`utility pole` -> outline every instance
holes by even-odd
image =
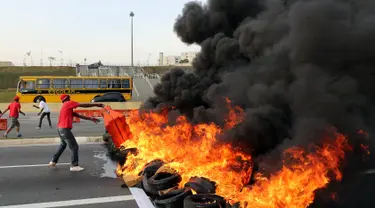
[[[41,66],[43,66],[43,48],[41,51],[40,65]]]
[[[133,51],[134,47],[133,46],[133,21],[134,13],[132,12],[130,12],[131,22],[131,64],[132,68],[134,66]]]
[[[62,50],[58,50],[61,56],[60,63],[61,68],[63,65],[63,51]]]

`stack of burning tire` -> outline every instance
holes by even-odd
[[[221,208],[238,207],[229,205],[223,198],[215,194],[216,184],[208,179],[199,177],[191,177],[188,182],[183,185],[182,187],[180,183],[182,179],[180,175],[175,171],[165,166],[164,162],[160,160],[156,160],[147,164],[139,174],[137,178],[123,176],[126,185],[125,187],[129,186],[142,188],[151,200],[156,208]],[[117,149],[113,144],[110,136],[106,135],[102,137],[106,144],[109,157],[113,160],[118,162],[121,165],[125,164],[127,154],[137,154],[137,150],[133,148],[129,149]]]
[[[193,177],[181,188],[180,184],[181,180],[181,176],[176,172],[166,167],[162,161],[158,160],[148,163],[139,175],[142,176],[141,182],[135,186],[142,188],[152,201],[156,208],[199,208],[226,208],[226,202],[222,197],[215,195],[215,183],[212,182],[205,178]]]

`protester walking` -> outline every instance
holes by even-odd
[[[49,107],[46,102],[41,99],[43,98],[39,98],[37,101],[38,104],[39,102],[39,106],[35,105],[32,106],[36,108],[41,110],[40,111],[38,114],[39,117],[40,115],[39,123],[37,127],[35,128],[38,130],[40,130],[42,125],[42,120],[43,122],[44,117],[47,117],[47,119],[49,123],[49,126],[52,130],[52,125],[50,117],[50,111]]]
[[[17,96],[15,96],[12,103],[10,103],[10,105],[8,107],[0,116],[1,117],[8,111],[10,111],[9,116],[11,123],[10,127],[7,129],[3,136],[6,138],[7,136],[14,127],[16,127],[17,138],[18,137],[22,137],[21,133],[20,132],[20,124],[18,120],[19,116],[20,113],[24,115],[25,117],[25,113],[21,111],[21,105],[19,102],[20,98]]]
[[[92,117],[88,117],[78,114],[73,111],[76,108],[80,107],[84,108],[95,107],[104,107],[104,104],[97,104],[93,103],[87,104],[81,104],[70,100],[70,96],[63,93],[60,98],[63,104],[61,108],[59,117],[58,122],[58,133],[61,139],[61,143],[57,151],[54,155],[52,160],[49,164],[50,167],[55,167],[61,155],[64,151],[68,145],[72,152],[71,163],[70,171],[81,171],[85,169],[78,165],[78,161],[79,160],[78,153],[79,147],[75,138],[71,130],[73,125],[73,117],[77,117],[81,119],[94,121],[93,122],[99,124],[100,120]]]

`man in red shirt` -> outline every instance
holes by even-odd
[[[78,150],[79,148],[76,140],[71,130],[73,122],[73,117],[77,117],[86,120],[90,120],[96,123],[101,122],[98,119],[90,117],[83,116],[78,114],[73,111],[76,108],[81,107],[85,108],[92,107],[104,107],[104,104],[97,104],[93,103],[87,104],[80,104],[76,102],[70,100],[70,96],[65,94],[59,96],[63,104],[61,108],[59,117],[58,122],[58,133],[61,139],[61,143],[57,151],[54,155],[52,160],[49,164],[50,167],[55,167],[61,155],[65,151],[67,144],[72,151],[71,164],[70,171],[81,171],[85,169],[78,165]]]
[[[22,137],[22,135],[20,133],[20,124],[18,120],[19,115],[20,113],[24,115],[26,114],[21,111],[21,104],[19,103],[19,99],[21,99],[17,96],[15,96],[12,103],[8,106],[8,107],[0,116],[0,117],[8,111],[10,111],[9,116],[9,117],[11,120],[11,124],[10,126],[4,134],[3,136],[6,137],[13,128],[16,127],[17,137]]]

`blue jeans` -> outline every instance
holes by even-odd
[[[78,166],[78,152],[79,148],[76,140],[72,132],[71,133],[71,129],[63,128],[59,128],[58,131],[61,141],[60,145],[57,151],[54,155],[52,161],[53,162],[57,163],[60,157],[66,148],[67,145],[69,145],[69,147],[72,152],[71,162],[72,166]]]

